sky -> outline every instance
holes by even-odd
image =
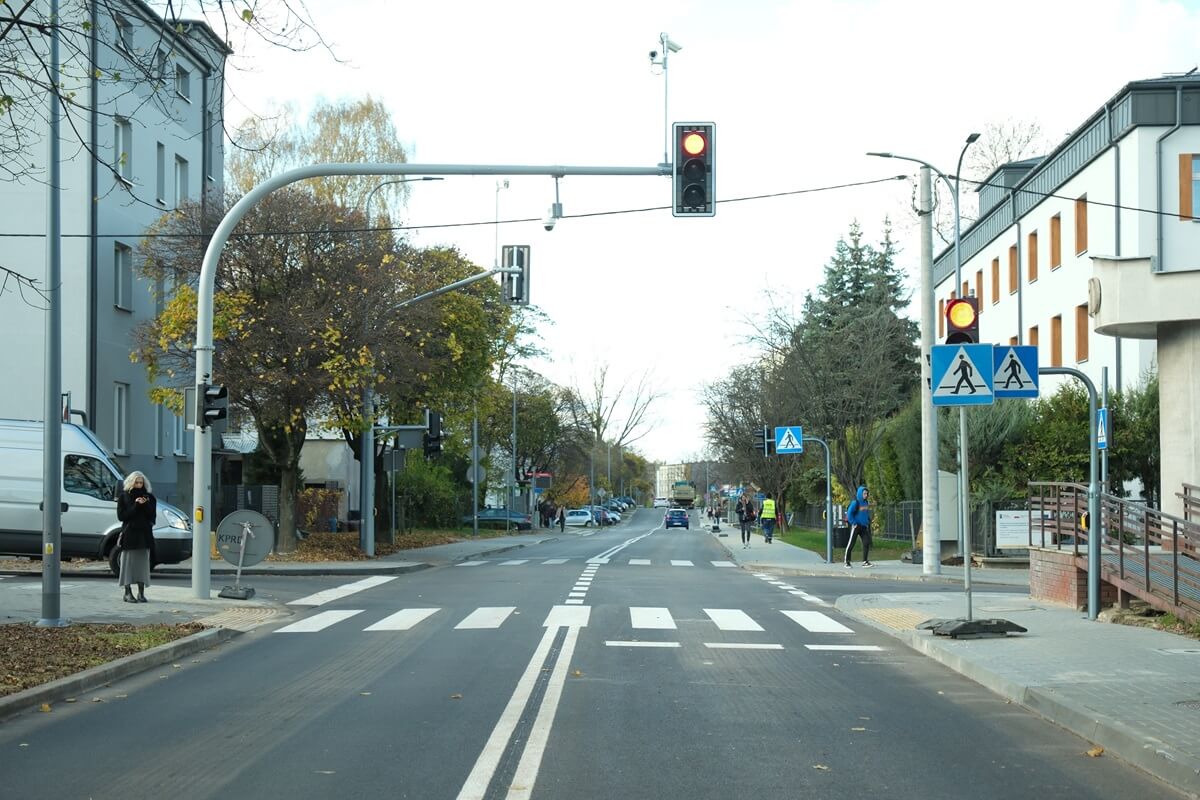
[[[565,177],[558,187],[564,218],[548,233],[540,222],[556,195],[552,177],[520,177],[498,190],[496,177],[456,177],[414,184],[403,218],[416,245],[453,245],[482,267],[492,266],[497,243],[531,245],[531,300],[550,318],[537,337],[548,357],[528,365],[560,385],[588,385],[599,365],[609,365],[609,385],[634,384],[645,374],[661,397],[649,412],[653,427],[634,446],[652,460],[675,463],[708,455],[700,390],[757,353],[748,337],[771,305],[796,308],[821,281],[824,266],[853,220],[876,242],[890,218],[900,250],[897,262],[914,287],[919,266],[917,221],[912,211],[916,166],[864,156],[870,150],[918,156],[950,174],[967,134],[1004,121],[1036,122],[1055,146],[1130,81],[1186,71],[1200,64],[1200,3],[1147,0],[1041,0],[1004,3],[844,0],[610,0],[606,3],[342,0],[307,4],[328,47],[299,53],[239,39],[227,73],[227,125],[291,102],[303,113],[317,101],[372,96],[387,105],[412,163],[625,166],[652,167],[664,160],[664,121],[714,121],[717,211],[713,218],[672,218],[668,177]],[[669,56],[667,79],[648,59],[664,31],[683,49]],[[901,176],[913,179],[754,200],[738,199]]]

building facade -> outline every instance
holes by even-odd
[[[133,330],[160,311],[165,286],[151,286],[137,274],[139,240],[150,225],[182,203],[221,196],[223,181],[223,76],[228,47],[202,22],[168,23],[140,0],[120,0],[114,3],[73,5],[64,12],[83,16],[64,20],[63,91],[75,93],[61,124],[62,314],[62,385],[79,417],[115,452],[123,468],[145,471],[162,498],[189,506],[192,441],[182,419],[150,400],[145,368],[130,360]],[[42,306],[8,295],[0,298],[0,329],[10,346],[0,350],[0,374],[18,377],[27,390],[0,395],[0,418],[41,419],[43,415],[45,326]],[[0,264],[44,283],[45,278],[48,189],[44,180],[0,183],[0,232],[9,234]],[[48,129],[43,121],[28,145],[48,153]]]
[[[955,281],[954,247],[942,251],[934,265],[940,342],[945,334],[945,303],[954,297],[974,295],[979,301],[980,339],[985,342],[1038,345],[1040,365],[1079,368],[1099,387],[1102,367],[1107,367],[1110,387],[1135,388],[1157,364],[1154,339],[1127,339],[1096,334],[1089,310],[1089,279],[1093,277],[1092,257],[1151,257],[1155,272],[1200,270],[1200,124],[1200,75],[1189,74],[1129,83],[1046,157],[1002,165],[979,187],[980,217],[961,235],[961,281]],[[1042,395],[1051,394],[1066,377],[1046,376],[1041,379]]]

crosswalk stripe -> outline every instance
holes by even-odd
[[[630,641],[606,640],[605,645],[611,647],[626,647],[649,648],[678,648],[682,645],[678,642]]]
[[[481,607],[476,609],[455,626],[455,629],[490,629],[499,628],[514,611],[516,607]]]
[[[783,645],[775,643],[705,643],[705,646],[711,649],[749,649],[772,650],[784,650]]]
[[[568,605],[582,605],[585,601],[582,599],[568,599],[564,602]]]
[[[670,562],[671,566],[680,566],[689,567],[694,566],[693,562],[689,560],[678,560],[672,559]]]
[[[287,605],[306,606],[318,606],[394,580],[398,576],[371,576],[355,582],[324,590],[296,600],[290,601]]]
[[[631,627],[638,629],[650,629],[673,630],[677,627],[668,609],[660,607],[630,607]]]
[[[435,608],[413,608],[411,609],[403,609],[383,619],[364,629],[366,631],[403,631],[408,630],[441,609]]]
[[[363,612],[360,608],[359,610],[332,610],[320,612],[312,616],[282,628],[276,630],[275,633],[298,633],[317,632]]]
[[[568,559],[562,558],[557,559],[549,559],[542,562],[543,564],[550,565],[555,565],[567,563]]]
[[[855,633],[852,629],[838,622],[822,612],[816,611],[781,610],[783,614],[799,624],[808,631],[814,633]]]
[[[711,561],[710,563],[715,567],[735,567],[737,566],[734,562],[730,561]]]
[[[651,559],[630,559],[628,563],[631,565],[651,565]]]
[[[789,592],[791,594],[800,597],[806,601],[815,604],[823,606],[829,606],[827,602],[820,598],[810,594],[802,590],[794,590]]]
[[[816,651],[855,651],[878,652],[883,650],[883,648],[875,645],[805,645],[806,649]]]
[[[468,561],[461,562],[455,565],[461,567],[474,567],[489,563],[485,560],[470,560]]]
[[[526,564],[529,560],[527,559],[516,559],[502,562],[499,566],[512,566]]]
[[[735,631],[763,631],[761,627],[743,611],[736,609],[704,609],[705,614],[715,623],[720,630]]]

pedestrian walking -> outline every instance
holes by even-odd
[[[768,492],[763,502],[760,517],[764,537],[767,544],[772,543],[774,529],[776,522],[776,504],[771,493]]]
[[[752,501],[744,492],[739,499],[735,510],[738,518],[741,534],[743,549],[748,549],[750,546],[750,533],[755,517],[754,509]]]
[[[153,543],[153,532],[157,511],[156,499],[152,493],[150,482],[142,472],[134,471],[124,479],[123,490],[118,498],[117,513],[119,519],[123,524],[118,540],[120,551],[119,568],[119,584],[124,587],[124,602],[148,602],[144,592],[145,586],[149,584]],[[136,584],[138,588],[138,594],[135,600],[131,587]]]
[[[867,568],[874,567],[869,558],[869,553],[872,539],[871,528],[871,513],[869,504],[868,491],[865,486],[860,486],[857,491],[856,498],[847,508],[846,517],[851,529],[844,557],[844,566],[850,569],[856,538],[861,539],[863,546],[863,567]]]
[[[565,506],[559,506],[557,510],[557,516],[556,521],[561,532],[565,532],[566,508]]]

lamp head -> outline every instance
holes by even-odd
[[[966,144],[972,144],[976,142],[981,137],[981,133],[971,133],[966,140]]]
[[[893,154],[889,152],[869,152],[865,155],[876,157],[887,158],[893,158]]]

